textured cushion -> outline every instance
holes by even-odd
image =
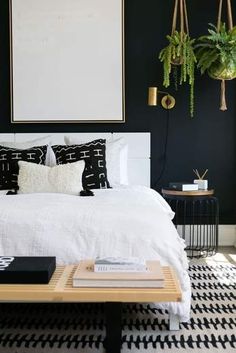
[[[83,174],[82,179],[83,188],[93,189],[106,188],[110,187],[107,177],[106,160],[106,140],[99,139],[88,143],[79,145],[73,145],[69,146],[63,145],[52,146],[54,152],[56,156],[57,164],[62,164],[71,163],[80,160],[85,160],[85,169]]]
[[[45,163],[46,154],[47,150],[47,146],[41,146],[35,147],[28,149],[18,149],[0,146],[0,190],[9,189],[17,189],[17,178],[19,169],[18,165],[18,161],[22,160],[25,161],[29,161],[33,163],[41,164]]]
[[[110,185],[113,186],[121,184],[128,184],[128,146],[123,137],[112,140],[106,140],[106,161],[107,173]],[[65,136],[64,138],[66,145],[73,145],[77,144],[88,143],[88,140],[82,140],[81,138],[74,136]]]
[[[0,145],[6,147],[14,148],[19,149],[27,149],[38,146],[48,145],[45,163],[46,165],[50,166],[54,164],[55,166],[55,158],[54,151],[53,153],[51,146],[50,148],[52,136],[48,135],[49,136],[42,137],[35,139],[22,142],[16,142],[0,141]]]
[[[18,184],[19,188],[19,193],[63,193],[67,194],[78,195],[82,188],[82,174],[86,163],[82,160],[77,162],[64,165],[59,165],[52,167],[21,161],[18,162],[19,166]]]

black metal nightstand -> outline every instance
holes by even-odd
[[[187,247],[186,250],[189,257],[205,257],[216,253],[218,246],[218,234],[219,212],[219,203],[217,198],[213,196],[214,194],[214,190],[183,191],[172,190],[167,188],[162,190],[163,196],[169,204],[175,213],[175,216],[173,221],[181,237],[186,240]]]

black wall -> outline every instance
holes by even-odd
[[[166,44],[165,35],[170,32],[173,7],[174,0],[125,0],[126,73],[126,123],[120,124],[10,124],[9,64],[9,43],[8,0],[0,0],[0,132],[97,132],[101,131],[140,132],[150,131],[152,135],[152,185],[155,185],[162,166],[167,112],[160,107],[152,108],[147,106],[147,86],[155,84],[162,85],[162,68],[157,58],[159,50]],[[216,189],[216,193],[220,200],[221,223],[236,224],[236,186],[236,159],[235,152],[236,130],[235,126],[236,116],[236,80],[227,83],[228,111],[223,113],[219,111],[219,82],[197,75],[195,93],[196,99],[194,119],[189,118],[189,101],[188,90],[185,86],[177,92],[170,89],[177,101],[176,108],[170,112],[170,126],[166,167],[164,175],[158,184],[157,189],[165,185],[170,181],[187,180],[191,181],[194,177],[192,168],[204,169],[209,168],[208,178],[211,185]],[[217,1],[213,0],[202,1],[196,0],[188,1],[189,8],[190,29],[193,37],[205,33],[209,22],[215,22],[217,17]],[[236,2],[233,0],[233,10],[236,17]],[[94,62],[96,66],[96,57]]]

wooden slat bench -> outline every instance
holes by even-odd
[[[105,302],[106,324],[106,348],[108,353],[116,353],[120,352],[121,340],[121,319],[122,303],[136,302],[140,303],[149,302],[180,302],[182,297],[180,286],[177,278],[172,268],[168,267],[163,267],[165,279],[165,288],[150,288],[74,288],[72,285],[72,278],[77,266],[74,265],[58,266],[48,285],[26,285],[4,284],[0,285],[0,302],[58,302],[70,303],[89,302]],[[178,318],[174,315],[170,315],[170,329],[178,329]]]

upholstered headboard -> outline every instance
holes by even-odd
[[[129,148],[128,159],[128,165],[129,183],[132,185],[141,185],[150,186],[150,139],[151,137],[149,132],[142,133],[136,132],[138,133],[18,133],[0,134],[0,141],[22,142],[50,135],[51,137],[52,144],[64,144],[64,136],[75,136],[82,140],[91,140],[99,138],[114,139],[121,137],[123,137],[127,143]]]

